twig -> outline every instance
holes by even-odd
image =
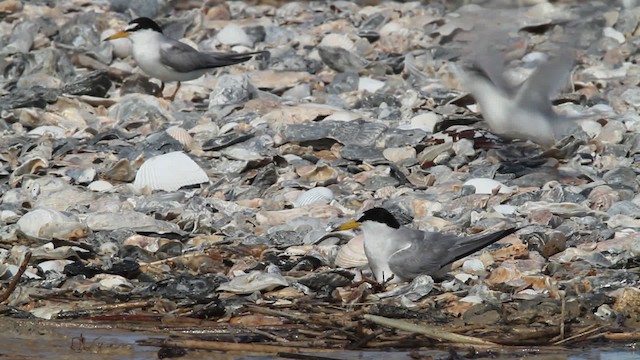
[[[606,326],[598,326],[594,325],[588,327],[583,331],[575,335],[562,340],[557,341],[552,345],[560,345],[570,341],[582,338],[606,328]]]
[[[264,308],[252,305],[247,305],[245,306],[253,312],[268,315],[272,315],[281,316],[305,322],[310,322],[310,318],[301,314],[297,314],[268,308]]]
[[[640,339],[640,332],[636,331],[635,332],[615,333],[607,333],[603,335],[605,339],[613,341],[639,341]]]
[[[256,334],[261,335],[270,339],[281,343],[287,343],[290,341],[289,340],[279,336],[270,333],[266,331],[260,330],[256,328],[252,329],[248,328],[246,329]]]
[[[410,332],[422,334],[434,339],[441,341],[448,341],[456,343],[460,343],[477,345],[498,346],[498,344],[478,338],[453,333],[429,328],[401,320],[387,318],[379,316],[366,314],[364,318],[369,321],[385,326],[391,327]]]
[[[14,292],[21,277],[26,270],[32,254],[29,250],[25,254],[21,264],[17,272],[14,277],[9,284],[8,287],[2,296],[0,296],[0,303],[4,303],[11,295]]]
[[[560,339],[564,339],[565,335],[565,326],[566,306],[566,299],[564,295],[562,295],[561,309],[560,324]]]
[[[292,359],[313,360],[340,360],[336,358],[331,358],[322,356],[312,355],[308,355],[296,353],[287,353],[283,352],[277,354],[278,357]]]
[[[331,349],[311,348],[307,347],[301,348],[286,346],[250,343],[235,343],[210,341],[179,339],[150,339],[146,340],[141,340],[136,343],[145,346],[172,347],[170,346],[197,349],[220,351],[232,351],[258,353],[288,353],[311,352],[336,352]]]

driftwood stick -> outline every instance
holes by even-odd
[[[640,339],[640,332],[638,331],[633,331],[635,332],[613,333],[607,333],[603,335],[604,338],[611,341],[639,341]]]
[[[498,344],[478,338],[453,333],[426,327],[402,320],[392,319],[368,314],[363,316],[367,320],[375,323],[381,325],[398,329],[409,332],[422,334],[434,339],[441,341],[447,341],[455,343],[459,343],[476,345],[495,346],[499,346]]]
[[[18,271],[12,279],[8,286],[6,290],[0,297],[0,303],[4,303],[11,295],[14,292],[21,277],[26,270],[32,254],[29,250],[25,254],[21,264]]]
[[[147,346],[178,347],[207,350],[222,351],[231,351],[257,353],[279,353],[334,352],[337,350],[304,347],[304,348],[268,344],[246,343],[236,343],[209,341],[182,339],[150,339],[138,341],[139,344]]]

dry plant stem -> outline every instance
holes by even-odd
[[[25,254],[21,264],[16,274],[9,284],[8,287],[2,296],[0,296],[0,303],[4,303],[11,295],[14,292],[21,277],[26,270],[32,254],[29,250]]]
[[[571,341],[580,339],[606,328],[606,326],[598,326],[594,325],[588,327],[583,331],[575,335],[559,341],[558,341],[552,344],[554,345],[560,345]]]
[[[139,341],[139,344],[149,346],[174,346],[194,349],[198,349],[220,351],[233,351],[257,353],[277,353],[322,352],[335,352],[335,350],[330,349],[308,348],[309,347],[301,348],[286,346],[272,345],[249,343],[234,343],[196,340],[160,339],[151,339],[147,340]]]
[[[277,354],[278,357],[292,359],[313,360],[340,360],[336,358],[332,358],[321,356],[311,355],[292,353],[287,353],[283,352]]]
[[[302,321],[309,322],[310,318],[301,314],[295,314],[278,310],[260,307],[251,305],[247,305],[246,307],[253,312],[267,315],[271,315],[282,316],[284,317]]]
[[[560,324],[560,339],[564,339],[565,335],[565,326],[566,306],[566,301],[565,296],[562,296]]]
[[[442,331],[411,323],[406,321],[386,318],[374,315],[364,315],[365,319],[380,325],[391,327],[410,332],[422,334],[434,339],[442,341],[449,341],[455,343],[492,346],[499,346],[498,344],[473,337]]]
[[[607,333],[603,335],[605,339],[613,341],[640,341],[640,332],[636,331],[636,332],[614,333]]]
[[[290,340],[272,334],[266,331],[261,330],[257,329],[251,329],[247,328],[247,330],[252,332],[256,334],[264,336],[274,341],[276,341],[282,343],[288,343],[289,341]]]

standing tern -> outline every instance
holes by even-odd
[[[338,226],[336,230],[345,230],[360,228],[364,234],[364,250],[375,278],[379,282],[395,283],[410,280],[420,275],[427,275],[441,277],[449,269],[448,265],[477,251],[518,230],[513,227],[491,233],[483,233],[466,237],[460,237],[453,235],[434,232],[427,232],[402,226],[390,212],[383,208],[373,208],[366,211],[356,220],[352,220]]]
[[[184,43],[170,38],[164,35],[159,25],[148,17],[140,17],[129,22],[125,29],[107,37],[105,41],[128,37],[132,43],[132,55],[140,69],[148,75],[162,81],[161,89],[164,89],[164,81],[178,81],[175,92],[167,99],[173,100],[183,81],[193,80],[203,75],[208,71],[214,68],[237,64],[247,61],[255,55],[269,56],[269,51],[262,51],[243,53],[201,52]]]

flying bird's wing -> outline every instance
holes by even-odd
[[[188,45],[179,41],[168,39],[169,41],[161,45],[160,52],[160,59],[161,63],[179,72],[188,72],[192,71],[219,67],[237,64],[247,61],[257,54],[266,55],[269,53],[264,51],[245,53],[222,53],[214,52],[208,53],[200,52]]]
[[[527,109],[536,109],[546,111],[552,111],[550,101],[568,82],[575,61],[573,54],[569,51],[562,51],[558,54],[536,68],[536,69],[522,85],[518,90],[515,99],[520,106]]]

